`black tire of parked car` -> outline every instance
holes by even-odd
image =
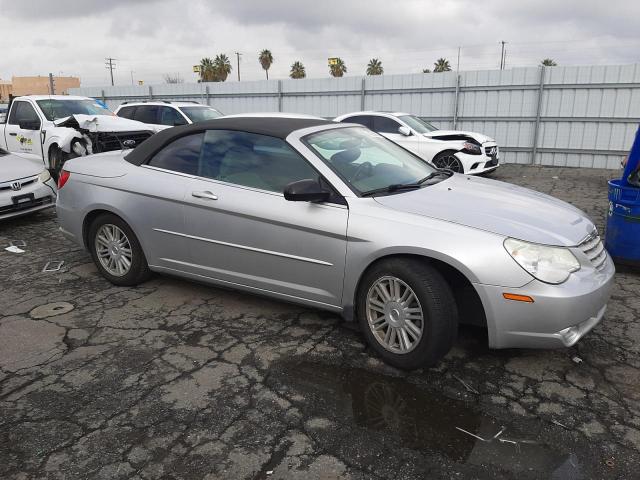
[[[457,337],[458,325],[458,313],[454,295],[445,279],[428,261],[404,258],[393,258],[379,262],[367,271],[361,280],[357,295],[357,315],[361,330],[372,349],[382,357],[385,362],[402,369],[412,369],[433,366],[446,355],[453,345]],[[374,336],[368,323],[366,311],[366,300],[369,289],[376,281],[385,276],[397,277],[411,287],[417,296],[422,307],[424,323],[422,336],[417,346],[410,352],[403,354],[396,354],[385,349]]]
[[[116,215],[109,213],[104,213],[94,219],[89,228],[87,236],[87,245],[95,264],[102,275],[114,285],[123,286],[135,286],[149,279],[151,274],[147,261],[141,246],[135,234],[126,222]],[[95,243],[95,239],[99,228],[106,224],[111,224],[117,226],[124,232],[128,239],[131,246],[132,254],[131,266],[128,272],[122,276],[115,276],[111,274],[103,267],[98,258]]]
[[[457,173],[464,173],[464,168],[460,160],[455,157],[456,151],[451,150],[441,152],[434,157],[431,163],[438,168],[445,168],[453,171]],[[453,165],[451,165],[450,159],[454,160],[453,161]]]
[[[70,156],[63,151],[56,145],[52,145],[49,150],[48,159],[49,157],[49,171],[51,175],[57,183],[59,174],[64,164],[68,158]]]

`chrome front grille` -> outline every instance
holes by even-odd
[[[589,259],[594,267],[599,270],[603,268],[606,262],[606,258],[607,256],[606,251],[599,235],[595,232],[578,246]]]

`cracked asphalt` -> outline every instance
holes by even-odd
[[[0,252],[0,479],[234,479],[543,478],[564,479],[637,478],[640,455],[640,273],[620,270],[605,320],[572,349],[549,351],[519,350],[490,351],[484,331],[462,326],[456,346],[437,368],[403,372],[385,365],[366,347],[357,327],[331,314],[159,275],[137,288],[114,287],[99,275],[89,256],[58,234],[54,211],[0,224],[0,245],[7,246],[11,240],[25,240],[25,254]],[[587,211],[602,232],[608,203],[606,181],[618,172],[505,165],[493,177],[552,194]],[[41,273],[47,261],[65,261],[61,271]]]

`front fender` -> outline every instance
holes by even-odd
[[[48,163],[48,154],[51,146],[56,145],[65,153],[71,153],[71,144],[74,139],[83,139],[82,133],[72,128],[60,127],[55,127],[53,128],[47,129],[47,134],[43,148],[45,157]]]

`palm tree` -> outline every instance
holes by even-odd
[[[214,62],[214,71],[215,73],[213,81],[219,82],[223,82],[226,80],[232,69],[230,61],[226,54],[220,54],[215,57]]]
[[[376,58],[372,58],[367,65],[366,74],[371,76],[372,75],[382,75],[384,71],[381,61]]]
[[[336,77],[341,77],[347,72],[347,68],[345,63],[344,62],[341,58],[337,58],[335,64],[330,65],[330,72],[331,76]]]
[[[290,78],[294,79],[298,79],[305,78],[306,76],[306,71],[304,65],[299,61],[295,61],[291,66],[290,74]]]
[[[258,58],[259,62],[264,70],[265,70],[267,80],[269,79],[268,75],[268,71],[274,60],[272,54],[269,49],[265,49],[260,52],[260,53]]]
[[[451,71],[451,67],[450,66],[449,61],[444,58],[439,58],[434,64],[434,73]]]
[[[422,73],[431,73],[431,70],[427,68],[425,69],[423,69]]]
[[[216,77],[214,61],[210,57],[206,57],[201,59],[200,66],[200,82],[210,82],[215,81],[215,77]]]
[[[541,65],[550,67],[557,66],[557,64],[554,60],[549,58],[545,58],[545,59],[541,61]]]

